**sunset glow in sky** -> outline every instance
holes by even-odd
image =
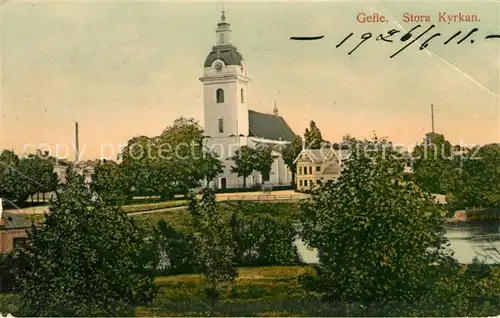
[[[346,133],[362,139],[376,134],[408,146],[421,141],[425,133],[431,130],[430,105],[434,103],[436,132],[444,134],[452,143],[477,144],[500,142],[500,39],[484,40],[485,35],[500,34],[500,2],[381,2],[229,2],[224,4],[227,20],[232,26],[232,41],[244,58],[252,81],[249,98],[252,110],[272,113],[275,99],[280,113],[296,133],[302,134],[310,120],[314,120],[326,139],[337,142]],[[190,3],[122,1],[103,2],[77,1],[52,2],[36,1],[23,2],[12,0],[2,2],[2,69],[1,148],[33,152],[38,148],[50,149],[54,155],[58,143],[59,156],[72,158],[74,139],[74,121],[79,121],[81,152],[84,160],[115,155],[121,145],[137,135],[157,136],[179,116],[193,117],[203,123],[202,83],[197,79],[203,74],[203,61],[215,43],[215,29],[220,17],[221,3]],[[405,44],[398,40],[405,32],[419,23],[402,23],[404,12],[437,17],[439,12],[475,14],[481,18],[477,23],[438,23],[429,36],[439,31],[443,36],[430,42],[428,48],[420,51],[416,43],[392,59],[388,57]],[[459,30],[466,34],[474,27],[478,28],[472,44],[467,40],[460,44],[443,42]],[[360,12],[368,14],[378,13],[390,19],[388,23],[358,23],[356,17]],[[376,36],[392,29],[403,30],[392,44],[376,40]],[[372,31],[374,36],[349,56],[348,52],[358,43],[361,34]],[[313,36],[324,35],[323,39],[315,41],[289,41],[290,36]],[[335,46],[352,31],[353,36],[340,47]],[[428,23],[414,34],[419,34],[428,27]]]

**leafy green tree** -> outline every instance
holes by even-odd
[[[15,200],[19,197],[21,192],[23,191],[22,186],[19,181],[20,177],[17,169],[19,162],[19,158],[13,151],[9,150],[3,150],[0,154],[0,197],[5,198],[11,200]]]
[[[38,193],[44,193],[54,191],[59,181],[56,173],[54,173],[54,166],[53,161],[48,158],[42,157],[38,155],[31,154],[21,159],[13,152],[5,149],[0,156],[0,163],[1,167],[0,180],[1,181],[0,190],[4,198],[17,201],[20,206],[29,196]]]
[[[207,188],[212,181],[219,175],[223,172],[223,168],[224,166],[220,160],[217,155],[209,152],[206,152],[200,163],[200,169],[199,171],[206,183]]]
[[[133,181],[133,185],[137,192],[144,193],[159,194],[164,198],[170,197],[174,194],[187,194],[191,189],[199,186],[201,180],[205,180],[209,172],[205,156],[203,152],[203,130],[196,120],[180,117],[170,126],[165,129],[161,135],[153,137],[140,136],[131,139],[121,153],[122,165],[127,176]],[[212,165],[214,162],[209,160]]]
[[[294,162],[302,150],[302,138],[300,135],[296,135],[290,144],[285,147],[282,154],[284,162],[288,167],[292,173],[292,183],[295,184],[296,166]]]
[[[207,296],[211,301],[212,308],[220,297],[222,292],[230,287],[235,281],[237,276],[237,272],[234,266],[234,247],[231,241],[231,230],[227,223],[227,219],[221,210],[216,208],[215,193],[210,189],[205,188],[200,201],[192,198],[189,209],[192,217],[193,224],[196,229],[195,237],[197,244],[201,266],[207,286],[205,290]]]
[[[156,166],[153,158],[157,155],[159,151],[156,147],[156,143],[154,138],[150,138],[146,136],[138,136],[129,140],[126,146],[120,151],[119,158],[121,161],[120,166],[128,181],[136,194],[153,194],[153,192],[157,192],[155,188],[157,181]]]
[[[387,141],[375,138],[371,141],[363,142],[359,148],[367,151],[353,153],[339,179],[328,182],[312,193],[312,197],[302,205],[301,223],[302,227],[302,237],[309,246],[317,248],[319,253],[318,280],[320,289],[333,299],[345,301],[382,301],[394,300],[398,301],[413,300],[430,291],[435,278],[436,267],[432,264],[449,260],[445,250],[445,213],[439,210],[429,196],[411,183],[402,183],[404,163],[393,150]]]
[[[450,198],[451,204],[463,207],[482,207],[486,208],[493,207],[500,207],[500,144],[491,144],[472,148],[463,159],[459,175],[459,181],[456,187],[452,192]]]
[[[314,121],[310,121],[309,128],[306,128],[304,135],[305,140],[306,144],[306,148],[311,149],[320,149],[324,146],[325,141],[322,136],[320,129],[319,129]]]
[[[205,179],[204,170],[200,169],[205,165],[205,157],[203,151],[203,130],[197,121],[191,118],[181,117],[174,121],[173,125],[167,127],[159,137],[157,143],[159,149],[166,150],[167,156],[160,156],[161,169],[165,169],[166,167],[170,167],[170,173],[167,177],[162,179],[163,184],[169,184],[178,192],[187,194],[190,189],[200,186],[200,180]]]
[[[260,147],[255,149],[254,152],[255,157],[254,166],[254,170],[260,172],[262,176],[269,175],[271,171],[273,162],[272,152],[271,148],[270,148],[266,146],[262,146]]]
[[[455,188],[456,180],[458,170],[454,167],[453,154],[453,147],[449,141],[447,141],[443,135],[435,133],[427,133],[423,142],[415,148],[412,155],[414,159],[413,170],[413,177],[416,183],[426,191],[432,193],[445,194],[451,191]]]
[[[19,257],[29,266],[19,272],[20,285],[19,294],[25,315],[34,316],[131,316],[135,306],[147,304],[154,295],[154,283],[148,267],[152,265],[145,240],[130,218],[120,211],[120,207],[109,205],[103,201],[85,184],[82,176],[70,171],[66,184],[62,185],[50,207],[50,214],[46,215],[44,224],[40,227],[33,227],[28,233],[28,244]]]
[[[342,143],[338,146],[342,149],[352,149],[357,145],[359,145],[359,141],[354,137],[349,134],[347,134],[342,137]]]
[[[246,181],[247,179],[255,169],[255,165],[256,153],[255,149],[247,146],[243,146],[235,152],[235,154],[230,158],[234,161],[234,166],[231,166],[231,173],[235,173],[239,177],[243,177],[243,187],[246,188]]]
[[[22,177],[22,183],[28,195],[30,195],[41,192],[50,192],[55,190],[58,183],[58,179],[57,175],[54,171],[54,164],[47,158],[32,154],[20,160],[17,168]]]
[[[101,199],[113,205],[120,206],[125,202],[130,195],[131,186],[129,182],[131,179],[127,179],[122,167],[114,161],[102,160],[97,163],[92,179],[91,186],[94,191],[100,195]]]

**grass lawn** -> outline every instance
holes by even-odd
[[[240,204],[236,202],[219,202],[217,204],[218,208],[222,209],[228,219],[236,210],[242,210],[244,213],[254,215],[259,214],[272,216],[277,218],[296,217],[299,212],[299,206],[297,202],[275,203],[266,203],[244,202]],[[175,210],[155,213],[136,215],[131,216],[138,226],[145,229],[150,229],[157,225],[158,221],[165,220],[176,229],[182,229],[189,227],[190,217],[188,210]]]
[[[189,203],[188,202],[187,200],[170,200],[172,201],[167,201],[155,203],[136,204],[130,205],[126,205],[122,206],[123,211],[126,213],[138,212],[156,210],[175,207],[184,206]]]
[[[203,315],[224,316],[283,316],[298,315],[307,316],[314,312],[320,315],[322,311],[315,311],[310,305],[320,302],[319,295],[303,290],[299,280],[299,276],[308,273],[312,273],[312,268],[307,266],[293,266],[291,267],[266,267],[242,268],[238,270],[239,276],[235,286],[227,291],[221,301],[215,306],[214,311],[210,314],[208,303],[203,291],[203,280],[201,275],[187,275],[165,276],[157,278],[156,282],[159,287],[159,292],[151,306],[137,308],[136,316],[199,316]],[[320,308],[314,304],[314,308]]]

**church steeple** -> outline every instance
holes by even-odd
[[[276,101],[274,101],[274,105],[273,114],[276,116],[278,116],[278,111],[276,103]]]
[[[217,25],[216,34],[217,38],[216,45],[219,46],[225,45],[229,45],[231,44],[230,37],[231,30],[230,26],[232,26],[226,21],[226,17],[224,9],[223,9],[221,13],[221,20]]]

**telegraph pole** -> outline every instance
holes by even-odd
[[[434,118],[434,107],[432,103],[431,105],[431,117],[432,129],[432,133],[435,133]]]
[[[78,122],[75,122],[75,163],[76,165],[79,161],[79,135],[78,126]]]

